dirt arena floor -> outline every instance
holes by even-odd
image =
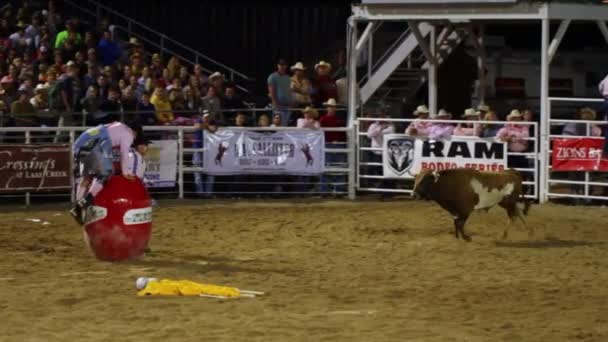
[[[474,240],[470,243],[454,240],[449,216],[432,203],[408,201],[318,201],[310,202],[231,202],[163,203],[155,210],[152,251],[140,260],[115,264],[96,261],[84,244],[81,230],[64,211],[47,209],[0,212],[0,341],[393,341],[608,341],[608,209],[595,207],[534,206],[527,221],[536,228],[536,237],[530,240],[522,226],[512,230],[508,241],[498,240],[507,218],[500,208],[473,215],[467,227]],[[194,297],[163,298],[137,297],[133,284],[137,276],[179,278],[268,292],[263,298],[224,300]]]

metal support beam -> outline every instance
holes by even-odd
[[[544,145],[540,148],[549,151],[549,120],[548,113],[549,81],[549,60],[548,56],[549,44],[549,19],[542,19],[541,48],[541,90],[540,94],[541,100],[540,106],[541,108],[541,132],[540,143]],[[548,163],[546,153],[539,153],[540,165],[542,165],[539,180],[539,199],[541,203],[547,202],[547,195]]]
[[[428,61],[434,60],[435,55],[431,53],[431,49],[429,47],[430,44],[427,43],[423,35],[420,30],[417,22],[410,21],[408,24],[418,43],[423,53]],[[435,44],[433,39],[431,42],[431,46],[435,51],[433,44]],[[432,32],[434,32],[434,28],[433,30]]]
[[[437,113],[437,65],[436,32],[436,27],[432,25],[430,33],[430,58],[428,58],[429,65],[428,74],[428,94],[429,110],[432,116]]]
[[[408,30],[401,36],[400,40],[389,49],[387,58],[381,58],[382,61],[376,69],[371,77],[361,86],[360,93],[360,103],[366,103],[375,92],[404,61],[419,45],[415,36]],[[418,28],[423,38],[430,32],[431,26],[426,23],[420,23]]]
[[[601,20],[603,21],[597,21],[597,24],[603,36],[607,43],[608,43],[608,28],[605,21]]]
[[[568,28],[571,21],[572,20],[564,20],[562,21],[561,21],[560,25],[548,49],[548,63],[550,64]]]
[[[367,69],[367,76],[368,80],[371,77],[373,69],[373,32],[371,33],[369,37],[368,42],[368,54],[367,58],[368,62]]]
[[[356,44],[355,51],[356,54],[359,55],[363,49],[367,41],[371,36],[373,33],[372,31],[374,26],[374,22],[369,22],[366,27]]]
[[[477,49],[477,73],[479,80],[479,84],[477,87],[478,91],[477,96],[479,100],[480,105],[486,104],[486,74],[485,76],[486,68],[486,44],[484,40],[485,32],[483,24],[479,25],[479,32],[477,32],[477,36],[472,35],[473,40]]]
[[[454,30],[454,27],[451,25],[444,27],[440,33],[437,38],[436,50],[439,50],[442,45],[447,41]]]
[[[348,21],[347,31],[347,50],[348,64],[347,73],[348,95],[348,127],[353,127],[356,118],[357,100],[357,92],[358,88],[357,79],[357,62],[358,56],[355,50],[358,35],[356,22],[351,17]]]

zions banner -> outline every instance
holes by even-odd
[[[553,146],[552,159],[552,171],[608,171],[608,159],[602,157],[604,142],[604,138],[561,138],[559,139],[552,139]]]
[[[280,174],[299,175],[317,175],[323,172],[324,164],[324,133],[320,131],[299,129],[295,130],[284,130],[272,132],[258,132],[234,129],[220,129],[214,133],[204,132],[203,143],[203,172],[214,175],[255,174],[269,174],[276,175]]]
[[[383,164],[384,178],[412,178],[423,169],[440,170],[451,169],[460,167],[469,168],[485,171],[497,171],[504,170],[507,166],[507,145],[502,142],[481,139],[477,137],[457,137],[447,140],[424,140],[401,134],[389,134],[384,136],[383,147]]]

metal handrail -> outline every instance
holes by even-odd
[[[93,0],[88,0],[86,1],[96,9],[94,12],[87,8],[82,6],[71,0],[65,0],[68,4],[99,19],[101,10],[102,9],[107,12],[126,21],[128,26],[126,30],[129,34],[132,34],[133,24],[144,30],[145,30],[160,37],[160,43],[155,46],[160,46],[162,50],[168,51],[170,50],[164,47],[164,42],[167,41],[195,55],[196,61],[188,61],[193,64],[198,63],[198,59],[201,58],[229,72],[232,80],[236,76],[248,81],[253,81],[254,79],[220,62],[215,60],[196,50],[181,43],[174,39],[167,36],[163,33],[153,29],[146,25],[114,10],[105,5]],[[138,34],[139,38],[142,36]]]

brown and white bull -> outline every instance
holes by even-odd
[[[454,220],[456,238],[460,236],[467,241],[472,240],[464,231],[464,226],[471,213],[475,210],[488,210],[496,205],[502,206],[506,211],[512,224],[517,216],[527,228],[523,215],[527,215],[530,204],[525,200],[522,188],[522,176],[518,171],[511,169],[499,172],[483,172],[472,169],[457,168],[440,171],[424,170],[417,175],[414,183],[413,196],[419,199],[432,200],[436,202],[453,216]],[[503,231],[503,239],[507,237],[509,226]],[[533,229],[528,227],[530,236],[534,234]]]

